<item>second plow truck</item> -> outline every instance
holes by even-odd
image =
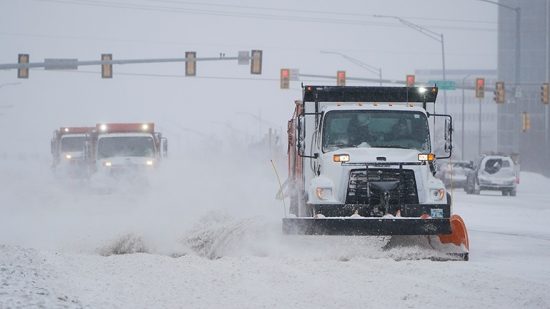
[[[94,130],[94,127],[61,127],[53,132],[53,136],[51,142],[51,153],[53,158],[52,167],[56,173],[61,176],[80,177],[86,176],[86,168],[84,158],[84,154],[85,142],[88,134]]]
[[[93,132],[89,134],[88,140],[86,144],[86,157],[91,174],[109,175],[114,177],[131,175],[153,169],[158,166],[160,160],[167,155],[167,141],[159,132],[155,132],[154,123],[103,123],[97,125]]]
[[[359,87],[337,86],[304,86],[302,101],[296,101],[295,112],[288,124],[289,188],[291,217],[283,218],[283,233],[288,234],[325,235],[427,235],[429,243],[434,235],[439,237],[441,249],[451,247],[449,254],[468,261],[469,242],[466,227],[460,216],[453,214],[450,196],[442,182],[435,177],[433,146],[430,131],[435,131],[435,119],[444,120],[444,132],[445,154],[436,158],[449,158],[452,150],[452,117],[427,112],[427,103],[435,103],[438,87]],[[434,121],[431,130],[429,120]]]

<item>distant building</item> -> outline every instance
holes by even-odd
[[[498,150],[503,153],[519,153],[522,170],[541,172],[550,177],[550,151],[549,112],[550,106],[544,106],[541,102],[540,95],[542,82],[549,82],[550,58],[550,0],[499,0],[500,4],[511,8],[498,7],[498,79],[505,82],[506,94],[506,103],[498,107],[498,119],[497,123],[498,133],[497,140]],[[522,131],[522,112],[528,113],[531,126],[526,132]],[[516,59],[517,45],[516,30],[519,26],[519,71],[516,72]],[[517,20],[518,13],[520,22],[518,26]],[[518,80],[516,85],[516,73]]]

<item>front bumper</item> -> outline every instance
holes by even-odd
[[[502,181],[487,180],[483,179],[479,179],[479,182],[480,190],[508,190],[515,189],[516,186],[515,179]]]
[[[364,217],[381,217],[383,214],[383,209],[382,205],[356,204],[308,204],[308,206],[312,208],[314,214],[321,214],[327,217],[348,217],[356,213]],[[450,207],[446,204],[389,204],[389,212],[395,215],[399,210],[401,217],[406,217],[417,218],[425,214],[435,218],[450,218]]]
[[[483,184],[481,185],[480,186],[480,190],[494,190],[498,191],[503,190],[511,190],[515,189],[515,185],[506,185],[488,184]]]
[[[348,218],[283,218],[283,224],[282,226],[284,234],[299,235],[379,235],[428,235],[451,234],[451,226],[449,218],[432,218],[428,219],[414,218]]]

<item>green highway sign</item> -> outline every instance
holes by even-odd
[[[456,90],[456,83],[453,81],[434,80],[430,80],[429,82],[428,80],[428,84],[435,84],[439,89],[440,90]]]

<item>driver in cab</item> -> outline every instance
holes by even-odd
[[[410,139],[410,132],[409,128],[405,119],[400,119],[392,128],[392,134],[391,134],[394,140],[397,140]]]
[[[356,146],[368,146],[375,140],[375,136],[371,132],[369,126],[370,120],[368,115],[357,114],[355,118],[353,118],[351,122],[349,127],[350,131],[349,133],[352,144]]]

